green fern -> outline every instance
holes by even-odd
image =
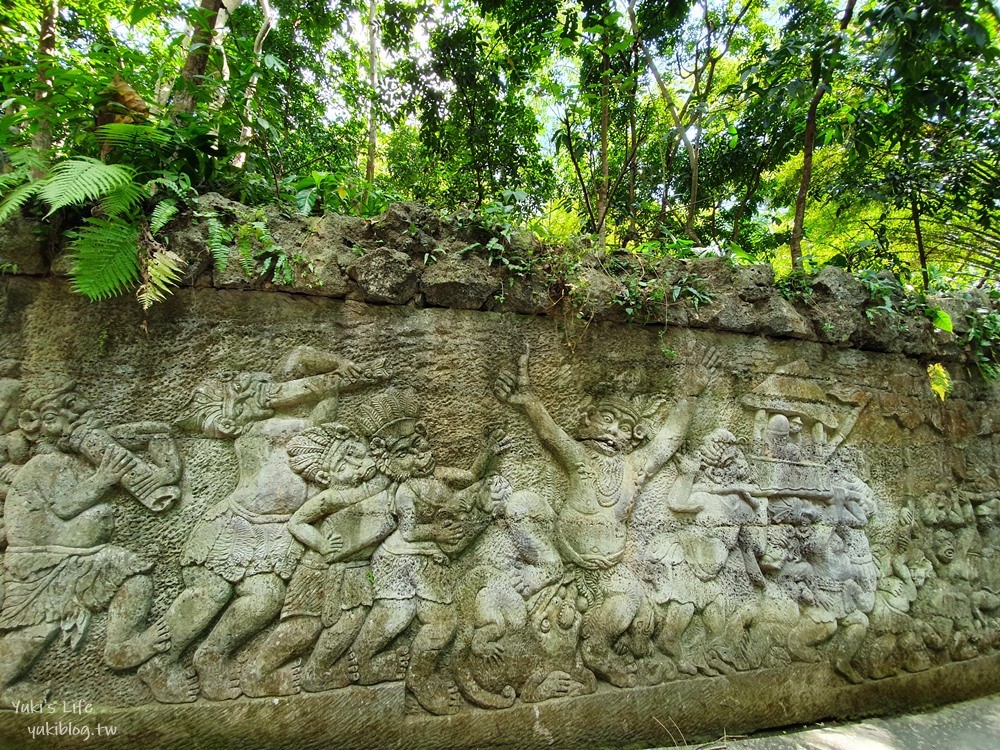
[[[96,138],[99,144],[117,147],[144,147],[165,145],[170,142],[171,138],[170,134],[151,126],[126,123],[110,123],[97,128],[95,132]]]
[[[40,182],[30,182],[17,188],[7,195],[0,204],[0,223],[2,223],[20,211],[23,207],[32,197],[38,193],[41,186]]]
[[[182,258],[171,251],[161,248],[152,253],[146,264],[144,272],[145,281],[140,287],[137,295],[143,309],[148,309],[153,303],[163,301],[170,293],[170,287],[176,284],[180,279],[184,266],[184,262]]]
[[[71,254],[74,262],[70,272],[72,289],[94,300],[100,300],[121,294],[137,282],[140,274],[139,245],[139,229],[134,224],[121,219],[108,219],[88,218],[82,228],[72,234]]]
[[[161,173],[166,176],[151,179],[145,184],[151,196],[155,196],[161,188],[183,202],[187,202],[197,197],[197,193],[193,189],[187,176],[181,173],[175,174]]]
[[[153,210],[149,220],[150,232],[155,235],[171,220],[177,215],[179,210],[176,201],[172,199],[165,199],[158,203]]]
[[[99,200],[133,182],[134,170],[128,167],[105,164],[95,159],[83,157],[77,157],[63,160],[53,168],[48,178],[42,181],[38,196],[48,204],[50,209],[47,216],[66,206]]]
[[[33,171],[40,174],[44,174],[48,172],[49,166],[45,153],[32,148],[24,148],[22,149],[12,149],[7,152],[10,164],[14,170],[13,174],[20,174],[26,177]]]
[[[108,218],[124,216],[129,214],[145,199],[149,197],[144,186],[130,181],[107,194],[100,202],[100,211]]]
[[[208,248],[213,258],[215,267],[221,272],[225,271],[228,265],[230,249],[228,245],[232,240],[229,232],[213,212],[207,219]]]

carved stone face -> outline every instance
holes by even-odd
[[[588,409],[583,418],[583,424],[579,432],[579,439],[588,442],[606,455],[613,455],[624,452],[628,453],[647,435],[645,426],[637,423],[634,417],[628,414],[609,401],[603,400]]]
[[[378,469],[396,481],[401,481],[411,478],[428,476],[433,473],[436,465],[429,443],[423,432],[422,426],[418,425],[414,431],[399,438],[390,444],[381,438],[373,438],[372,449]]]
[[[68,410],[60,409],[47,409],[40,416],[41,431],[44,436],[54,439],[66,437],[71,433],[75,418]]]
[[[269,382],[267,375],[256,373],[241,373],[229,379],[204,385],[195,390],[191,400],[192,418],[204,433],[213,437],[230,438],[238,437],[253,422],[269,417],[274,413],[266,407],[261,397]]]
[[[40,403],[37,407],[37,411],[26,411],[21,414],[20,425],[23,431],[34,439],[45,439],[54,443],[70,436],[80,419],[90,408],[90,403],[73,392],[68,392]]]
[[[375,460],[370,453],[366,444],[361,440],[353,438],[342,440],[325,470],[328,475],[330,484],[346,486],[355,486],[372,477],[376,470]]]

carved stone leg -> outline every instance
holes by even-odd
[[[241,693],[233,659],[235,650],[259,632],[279,614],[284,600],[285,584],[276,574],[259,574],[248,577],[236,587],[237,598],[227,608],[209,634],[195,652],[193,664],[201,683],[202,695],[211,700],[225,700],[237,698]]]
[[[640,602],[638,596],[622,593],[607,594],[601,603],[588,611],[584,617],[581,645],[581,655],[586,666],[596,673],[598,677],[618,687],[633,687],[636,680],[636,664],[628,655],[619,655],[614,650],[614,645],[617,640],[628,628],[638,609]]]
[[[815,650],[815,646],[825,642],[837,631],[837,622],[816,622],[806,617],[801,617],[788,636],[788,649],[793,660],[812,664],[820,659],[820,654]]]
[[[908,631],[898,635],[899,651],[902,657],[902,668],[909,672],[917,672],[929,669],[932,664],[924,642],[920,635],[914,632]]]
[[[844,618],[841,622],[834,641],[834,653],[833,666],[836,672],[842,676],[849,682],[857,684],[863,681],[863,677],[853,665],[852,660],[861,647],[867,632],[869,622],[867,616],[860,612],[856,611]]]
[[[162,618],[170,633],[170,648],[164,653],[153,657],[140,666],[137,674],[151,691],[155,700],[164,703],[182,703],[194,701],[198,695],[198,677],[194,670],[182,666],[180,662],[183,653],[204,631],[233,596],[233,586],[220,576],[203,568],[191,566],[185,569],[183,574],[186,587],[170,605]]]
[[[410,661],[406,676],[406,686],[424,709],[435,715],[449,714],[457,711],[462,704],[455,684],[444,684],[440,679],[435,680],[435,671],[440,654],[453,638],[457,627],[457,618],[451,607],[447,605],[425,601],[420,603],[420,619],[424,623],[415,637],[410,650]]]
[[[13,708],[15,702],[42,701],[48,698],[49,685],[19,680],[25,674],[53,640],[59,631],[58,624],[44,624],[7,632],[0,639],[0,708]]]
[[[322,626],[319,617],[297,616],[280,622],[262,643],[248,654],[241,673],[240,686],[245,695],[252,697],[287,695],[298,693],[300,688],[300,658],[306,655],[319,636]]]
[[[104,656],[105,663],[115,669],[130,669],[138,666],[156,654],[166,652],[170,646],[170,634],[166,623],[160,620],[147,627],[148,616],[153,597],[153,582],[150,576],[138,575],[126,580],[109,605],[108,612],[107,640]]]
[[[719,674],[730,674],[737,670],[738,657],[732,651],[739,642],[734,640],[735,632],[741,632],[740,622],[732,623],[733,615],[727,612],[724,600],[717,600],[708,604],[701,615],[706,627],[706,640],[705,649],[706,665]]]
[[[395,652],[380,653],[387,646],[407,627],[416,615],[417,603],[415,599],[403,600],[380,599],[376,601],[368,615],[354,644],[348,653],[348,657],[354,656],[359,677],[357,681],[364,685],[368,685],[391,680],[401,679],[399,657]],[[330,680],[338,683],[347,677],[346,685],[351,683],[346,671],[345,659],[342,658]],[[331,684],[331,687],[343,685]]]
[[[335,624],[322,632],[316,645],[303,668],[302,677],[302,688],[309,692],[318,692],[339,686],[330,683],[335,666],[358,636],[364,622],[367,609],[363,607],[357,607],[343,613]]]

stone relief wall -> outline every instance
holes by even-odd
[[[499,313],[397,307],[242,291],[187,290],[144,317],[129,304],[89,306],[52,279],[8,279],[0,309],[0,496],[3,500],[0,702],[5,710],[71,698],[115,708],[341,694],[390,682],[404,686],[408,715],[487,714],[527,705],[807,665],[837,690],[993,655],[1000,639],[1000,569],[996,559],[1000,498],[997,395],[980,382],[959,377],[953,399],[935,401],[920,362],[897,355],[736,334],[594,323],[570,349],[553,320]]]

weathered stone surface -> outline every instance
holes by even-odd
[[[402,252],[385,248],[381,248],[367,253],[348,268],[348,274],[358,285],[365,301],[395,304],[404,304],[412,299],[417,291],[418,277],[409,256]]]
[[[556,273],[497,300],[496,272],[481,255],[458,260],[459,244],[432,212],[402,204],[380,222],[265,218],[272,242],[300,265],[284,289],[269,278],[234,280],[235,290],[192,286],[145,312],[127,298],[94,305],[70,294],[64,279],[19,275],[0,279],[0,493],[4,498],[3,600],[0,609],[0,733],[12,747],[42,721],[20,707],[36,705],[79,727],[117,726],[132,744],[213,748],[250,743],[260,747],[565,747],[663,744],[675,725],[689,739],[953,700],[1000,688],[1000,531],[1000,409],[996,389],[951,364],[955,393],[942,403],[929,391],[927,353],[958,353],[920,314],[850,315],[846,301],[873,307],[866,292],[835,271],[822,273],[811,299],[793,304],[776,292],[770,268],[740,269],[720,260],[627,269],[628,282],[603,270],[628,259],[584,260],[553,315],[513,315],[509,309],[543,313]],[[343,300],[309,288],[308,264],[323,263]],[[189,224],[176,242],[198,268],[197,227]],[[666,318],[681,311],[691,327],[638,325],[661,308]],[[96,711],[77,721],[62,703],[91,702]],[[696,309],[684,289],[712,295]]]
[[[473,310],[479,310],[496,294],[500,293],[500,283],[499,274],[487,264],[486,260],[472,253],[464,257],[456,253],[447,253],[437,258],[425,268],[421,277],[420,288],[428,305]]]
[[[48,267],[44,253],[45,241],[42,227],[37,223],[19,217],[15,217],[0,225],[0,273],[10,274],[39,275],[47,273]]]

